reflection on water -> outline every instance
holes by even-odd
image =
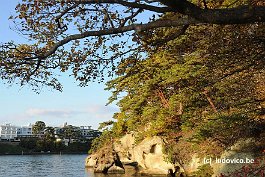
[[[132,177],[130,176],[137,177],[135,176],[139,177],[138,176],[144,177],[147,175],[136,175],[134,170],[130,170],[126,169],[126,174],[107,174],[97,173],[93,173],[93,168],[86,168],[86,173],[89,174],[89,177]]]
[[[108,174],[106,175],[99,173],[94,174],[92,168],[85,168],[85,159],[88,155],[5,155],[0,157],[0,177],[127,177],[134,176],[133,172],[127,171],[126,174]]]
[[[93,168],[87,168],[86,170],[87,172],[85,173],[89,174],[89,177],[165,177],[168,175],[149,175],[139,174],[135,174],[135,172],[134,168],[127,167],[126,169],[125,167],[126,173],[127,174],[107,174],[97,173],[93,173]]]
[[[93,168],[86,168],[86,173],[89,174],[89,177],[119,177],[132,176],[128,174],[125,175],[123,174],[107,174],[97,173],[93,173]]]

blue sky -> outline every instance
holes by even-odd
[[[91,83],[88,87],[78,87],[73,78],[69,78],[67,75],[63,77],[62,82],[64,89],[62,93],[57,91],[44,88],[40,94],[37,94],[32,91],[30,87],[26,86],[22,88],[16,85],[10,87],[0,80],[0,124],[9,123],[17,125],[26,125],[30,123],[34,123],[39,120],[43,121],[48,125],[55,126],[59,126],[66,122],[73,125],[90,125],[94,128],[98,128],[98,123],[111,119],[114,112],[118,112],[118,108],[115,105],[105,106],[111,93],[104,90],[104,84]],[[15,7],[18,1],[16,0],[7,0],[4,5],[0,5],[0,22],[1,26],[0,31],[1,36],[0,39],[0,43],[7,42],[12,40],[19,43],[24,41],[25,39],[9,28],[13,25],[8,19],[10,15],[15,13]]]

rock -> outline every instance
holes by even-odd
[[[165,161],[166,155],[163,154],[163,141],[160,137],[154,136],[155,137],[147,138],[142,141],[139,145],[135,147],[134,151],[135,159],[138,163],[152,174],[167,174],[169,169],[174,169],[174,165]]]
[[[134,141],[135,143],[135,139],[133,134],[126,134],[126,135],[119,139],[120,140],[114,143],[114,148],[115,150],[118,154],[122,163],[133,163],[134,161],[132,156],[133,156],[132,152],[135,146]]]
[[[116,166],[115,164],[109,168],[107,173],[110,174],[124,174],[125,172],[124,168],[122,168],[118,166]]]
[[[96,155],[90,155],[86,158],[85,163],[85,167],[90,168],[95,166],[96,164]]]
[[[135,138],[133,134],[127,134],[118,141],[113,144],[113,148],[107,147],[102,148],[95,154],[89,156],[86,160],[86,166],[89,167],[94,166],[94,172],[107,173],[125,173],[124,167],[126,167],[126,174],[133,174],[138,172],[146,174],[163,174],[163,175],[167,174],[169,169],[174,169],[174,165],[166,162],[165,160],[166,156],[163,154],[162,150],[163,144],[163,140],[159,137],[155,136],[144,140],[136,146],[135,142]]]
[[[101,149],[94,155],[95,162],[94,169],[95,174],[96,173],[116,173],[114,172],[120,173],[124,173],[124,168],[121,162],[117,153],[112,149],[108,147],[106,147]],[[111,171],[108,170],[111,169]]]
[[[123,164],[134,163],[138,164],[139,168],[141,168],[140,173],[157,174],[167,174],[169,169],[174,169],[174,165],[169,163],[165,162],[166,155],[164,155],[162,149],[163,145],[163,141],[160,137],[156,136],[144,139],[142,142],[137,145],[135,145],[135,139],[133,134],[128,134],[126,135],[120,139],[120,141],[114,144],[114,148],[118,153],[121,160]]]
[[[198,157],[197,154],[193,154],[189,163],[184,165],[185,172],[189,174],[193,173],[193,172],[197,171],[198,167],[204,165],[203,160]]]
[[[89,156],[86,160],[86,167],[94,166],[94,171],[104,173],[122,173],[131,174],[127,176],[132,176],[136,173],[152,175],[164,175],[171,171],[173,175],[174,167],[179,166],[178,172],[177,176],[184,171],[188,173],[192,173],[196,171],[200,166],[204,165],[203,158],[199,158],[196,154],[193,154],[190,163],[180,165],[178,164],[172,164],[165,161],[166,156],[163,152],[163,147],[164,143],[161,138],[156,136],[144,139],[143,141],[136,145],[135,143],[135,139],[133,134],[127,134],[118,141],[115,142],[112,147],[106,147],[99,150],[96,154]],[[220,158],[234,159],[240,159],[244,158],[253,159],[258,156],[262,156],[262,154],[257,154],[255,151],[256,143],[254,139],[244,139],[239,141],[232,146],[222,154]],[[213,168],[214,176],[219,176],[221,172],[223,174],[227,174],[232,172],[236,169],[240,169],[244,164],[236,164],[226,163],[222,164],[218,163],[214,163],[216,158],[212,158],[212,162],[211,167]]]
[[[227,159],[227,161],[236,160],[242,160],[246,161],[246,159],[255,161],[254,160],[258,157],[262,157],[263,155],[259,152],[255,150],[255,144],[257,143],[253,138],[250,138],[246,139],[242,139],[237,142],[222,154],[219,158],[224,160]],[[227,174],[234,172],[235,170],[239,170],[243,168],[241,167],[248,165],[252,165],[253,167],[253,164],[249,163],[214,163],[212,165],[214,173],[214,175]],[[217,160],[215,159],[214,159],[214,162]]]

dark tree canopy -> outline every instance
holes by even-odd
[[[33,134],[38,135],[40,135],[41,132],[45,130],[46,124],[42,121],[35,121],[37,122],[33,125],[32,129],[33,128],[32,132],[33,130]]]
[[[231,24],[248,24],[263,23],[265,20],[265,5],[263,0],[218,0],[214,1],[204,0],[95,0],[53,0],[49,1],[45,0],[24,0],[16,6],[17,15],[9,17],[15,22],[19,32],[25,36],[30,40],[29,44],[16,44],[13,42],[2,44],[0,50],[0,77],[9,82],[19,81],[22,85],[27,83],[33,86],[37,86],[41,84],[50,86],[61,91],[62,87],[57,79],[56,74],[70,70],[73,76],[80,81],[81,86],[86,86],[88,82],[96,78],[103,79],[103,75],[106,75],[106,71],[111,75],[117,63],[125,58],[132,57],[137,59],[141,58],[141,54],[144,50],[143,41],[140,34],[147,31],[163,28],[176,28],[175,33],[169,34],[162,39],[159,43],[163,43],[176,38],[184,33],[186,29],[193,25],[216,24],[222,25]],[[169,18],[162,18],[169,13],[174,14]]]

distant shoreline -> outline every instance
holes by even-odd
[[[62,153],[58,152],[22,152],[24,153],[20,152],[22,153],[0,153],[0,156],[9,155],[86,155],[84,154],[88,155],[88,153],[84,152],[60,152]]]

